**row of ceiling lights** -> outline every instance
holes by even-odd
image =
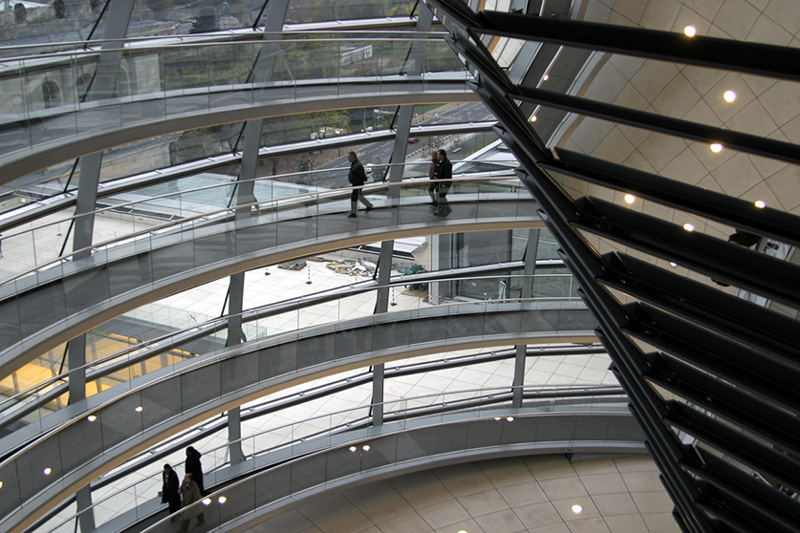
[[[731,89],[728,89],[723,92],[722,97],[723,100],[728,103],[732,103],[736,101],[737,95],[735,91]],[[692,25],[688,25],[684,27],[683,32],[687,37],[694,37],[697,33],[696,27]],[[724,148],[722,144],[718,142],[714,142],[709,145],[709,148],[712,153],[720,153]],[[634,195],[629,193],[624,195],[624,202],[630,205],[634,203],[636,199]],[[683,225],[683,229],[688,232],[691,232],[695,230],[695,226],[688,222]],[[753,203],[756,208],[762,209],[766,206],[766,202],[762,200],[758,200]],[[670,263],[673,267],[678,265],[675,263]]]
[[[723,93],[722,97],[725,102],[732,103],[736,101],[737,95],[735,91],[731,89],[727,89]],[[696,35],[697,31],[695,27],[691,25],[687,25],[682,32],[689,37],[693,37]],[[710,150],[714,153],[720,153],[723,149],[723,144],[716,142],[709,145]],[[545,72],[540,81],[545,82],[549,80],[549,74]],[[533,114],[530,119],[531,122],[536,122],[537,118],[536,114]]]

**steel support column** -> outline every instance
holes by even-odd
[[[85,390],[86,378],[85,369],[86,359],[85,355],[86,345],[86,334],[82,334],[68,341],[69,385],[69,396],[68,403],[72,404],[86,398]]]
[[[78,525],[80,528],[81,533],[88,533],[95,530],[95,523],[92,504],[92,496],[91,487],[87,485],[76,492],[75,497],[77,512],[81,513],[78,519]]]
[[[134,4],[134,0],[110,0],[101,50],[94,77],[86,97],[88,101],[114,97],[118,87],[118,78],[122,56],[121,51],[110,52],[109,50],[121,50],[123,45],[120,40],[125,38]],[[97,192],[102,161],[102,151],[80,158],[80,175],[76,202],[73,241],[73,251],[81,250],[92,245]],[[84,333],[68,342],[69,360],[69,404],[85,399],[86,334]],[[94,518],[91,503],[91,491],[87,486],[76,493],[76,500],[79,511],[85,509],[79,520],[81,531],[87,533],[94,529]],[[76,258],[91,255],[88,250],[75,256]]]
[[[264,120],[259,119],[245,122],[243,136],[244,140],[240,170],[237,182],[236,197],[236,206],[253,203],[257,200],[254,193],[254,182]],[[241,272],[230,276],[229,289],[228,312],[231,316],[228,320],[228,334],[226,347],[243,342],[242,320],[244,281],[245,273]],[[239,406],[227,411],[227,419],[229,450],[231,463],[238,463],[245,460],[241,445],[241,415]],[[289,0],[270,0],[266,6],[264,39],[274,38],[274,34],[282,29]],[[273,44],[266,44],[261,49],[254,66],[254,78],[256,82],[270,82],[276,54],[278,48]],[[250,213],[237,210],[235,219],[239,220]]]
[[[243,294],[245,273],[241,272],[231,276],[229,281],[228,300],[228,322],[226,346],[232,346],[243,342],[244,338],[242,326]]]
[[[414,106],[401,106],[398,112],[395,135],[391,159],[392,164],[390,168],[388,182],[400,182],[403,176]],[[378,284],[382,287],[377,290],[376,299],[375,314],[388,312],[389,294],[390,290],[388,286],[391,276],[394,241],[383,241],[381,245],[381,249],[378,264]],[[383,424],[384,403],[384,364],[373,365],[372,410],[372,423],[376,426]],[[413,43],[410,55],[412,62],[409,68],[409,74],[417,75],[422,72],[425,56],[426,48],[424,43]],[[416,30],[422,32],[430,31],[433,14],[427,6],[421,5],[419,11]],[[389,199],[393,207],[399,202],[399,188],[394,187],[391,191]]]
[[[248,203],[256,201],[253,192],[255,174],[261,140],[263,125],[263,119],[246,121],[244,129],[242,156],[238,182],[239,200]],[[263,39],[274,39],[280,35],[286,16],[289,0],[271,0],[266,4],[265,23]],[[272,73],[276,58],[280,50],[279,44],[267,43],[261,47],[253,68],[253,80],[257,83],[263,83],[271,81]]]
[[[226,346],[236,345],[243,341],[242,322],[242,316],[244,281],[245,273],[241,272],[230,276],[228,300],[228,326]],[[244,460],[241,444],[241,419],[239,407],[234,407],[227,412],[227,422],[230,460],[232,464],[238,463]]]
[[[93,100],[113,97],[116,90],[121,59],[121,51],[109,51],[123,48],[120,40],[125,38],[135,0],[110,0],[103,42],[101,48],[104,52],[100,54],[94,77],[86,99]],[[94,221],[94,212],[96,208],[97,189],[102,161],[102,151],[80,158],[80,177],[76,202],[73,241],[73,251],[82,250],[92,245]],[[84,333],[68,342],[69,362],[69,404],[85,398],[85,355],[86,339]],[[89,256],[91,252],[87,250],[75,255],[76,258]]]
[[[135,0],[110,0],[105,30],[98,62],[93,80],[86,96],[87,101],[113,98],[118,92],[118,83],[123,43],[119,41],[125,38]],[[75,215],[80,217],[75,219],[73,249],[78,250],[91,245],[94,221],[93,212],[96,206],[97,187],[102,160],[102,151],[80,158],[80,177]]]
[[[231,409],[227,412],[227,424],[229,444],[230,463],[235,464],[243,462],[245,458],[242,450],[241,441],[241,410],[238,406]]]
[[[530,298],[532,295],[532,287],[533,281],[532,277],[535,272],[540,230],[529,230],[528,235],[523,273],[525,277],[523,280],[521,298]],[[522,405],[526,357],[527,353],[527,345],[516,345],[514,372],[512,383],[512,402],[514,407],[521,407]]]

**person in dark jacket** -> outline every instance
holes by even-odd
[[[351,210],[347,217],[356,218],[357,204],[360,200],[366,207],[366,212],[372,209],[373,205],[363,196],[362,187],[367,180],[366,174],[363,166],[356,156],[355,152],[348,152],[348,158],[351,164],[348,176],[348,181],[353,187],[351,195]]]
[[[440,181],[438,185],[438,194],[440,199],[445,197],[451,184],[452,178],[452,164],[448,158],[445,149],[439,149],[437,153],[438,162],[435,168],[434,176],[436,180],[448,180],[446,181]]]
[[[431,161],[429,169],[429,178],[431,181],[428,188],[432,203],[433,207],[438,205],[438,199],[437,195],[438,191],[438,183],[432,180],[436,180],[436,168],[439,162],[438,157],[438,151],[434,150],[431,154]]]
[[[452,179],[452,164],[447,157],[445,149],[439,149],[437,153],[437,163],[434,172],[434,176],[437,181],[437,201],[434,205],[436,206],[435,213],[438,216],[447,216],[451,210],[446,199],[447,194],[451,185]]]
[[[169,513],[171,514],[180,509],[180,503],[181,505],[179,489],[180,485],[177,473],[171,467],[169,464],[165,464],[162,474],[162,497],[161,502],[168,504]]]
[[[182,499],[182,508],[186,508],[202,498],[202,494],[200,489],[190,473],[186,473],[183,482],[180,487],[180,492]],[[197,517],[197,525],[201,525],[204,521],[204,515],[202,505],[196,505],[189,509],[181,512],[181,516],[182,520],[181,525],[181,532],[186,533],[190,525],[191,519]]]
[[[200,461],[201,453],[191,446],[186,448],[186,458],[184,471],[188,474],[191,474],[192,480],[196,483],[199,488],[201,495],[205,493],[204,490],[202,465]]]

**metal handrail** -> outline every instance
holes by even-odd
[[[0,57],[0,64],[28,59],[35,60],[60,59],[66,56],[139,51],[160,51],[166,49],[225,45],[251,44],[256,45],[275,43],[290,43],[294,41],[293,37],[298,37],[297,41],[301,41],[300,37],[320,35],[331,35],[331,30],[285,30],[273,32],[255,32],[251,31],[222,35],[210,33],[198,34],[176,34],[165,37],[152,36],[128,37],[121,39],[94,39],[89,42],[94,46],[87,49],[60,50],[38,54]],[[401,31],[377,30],[336,30],[337,37],[318,37],[303,42],[443,42],[448,33],[444,31],[421,31],[417,30]],[[87,41],[67,41],[65,42],[4,46],[0,46],[0,52],[8,50],[38,48],[45,46],[85,46]],[[145,43],[149,41],[159,41],[159,44],[151,46],[129,46],[132,44]],[[107,43],[119,43],[120,47],[100,49],[100,45]],[[264,34],[285,36],[280,39],[261,39]],[[375,34],[390,34],[398,37],[375,37]],[[180,41],[184,40],[193,42],[163,42],[166,41]],[[339,37],[339,35],[354,35],[351,37]],[[207,41],[209,37],[220,40]]]
[[[208,185],[199,186],[179,191],[168,192],[160,195],[149,196],[145,199],[116,203],[112,206],[102,207],[78,215],[74,215],[31,228],[22,229],[16,232],[6,232],[2,238],[8,239],[41,229],[60,224],[70,223],[82,217],[95,215],[121,208],[168,198],[185,194],[225,187],[234,187],[245,183],[267,182],[283,178],[335,172],[344,172],[349,171],[349,167],[336,167],[270,175],[241,180],[234,179],[232,175],[230,181]],[[373,168],[378,167],[406,166],[423,164],[420,162],[407,162],[403,163],[386,163],[372,164]],[[419,179],[428,179],[421,175],[407,178],[402,183],[411,183]],[[479,160],[480,163],[496,164],[502,161],[486,160]],[[519,179],[509,176],[490,177],[497,180],[506,179]],[[462,163],[475,162],[474,160],[451,160],[452,163]],[[511,167],[504,168],[498,168],[496,172],[513,171]],[[485,174],[487,171],[460,175],[467,177],[471,174]],[[292,196],[269,200],[263,202],[286,199]],[[334,191],[339,189],[324,189],[320,192]],[[225,209],[233,209],[241,206],[232,206]],[[481,179],[476,177],[467,179]],[[508,164],[507,160],[502,162]],[[310,192],[302,194],[313,194]]]
[[[354,187],[344,187],[335,189],[305,193],[272,200],[258,201],[220,209],[213,211],[194,215],[174,221],[170,221],[124,235],[109,239],[78,249],[42,264],[32,267],[0,282],[0,287],[7,285],[23,277],[40,270],[49,268],[76,256],[89,253],[99,248],[103,248],[116,243],[124,242],[139,236],[177,226],[185,223],[208,218],[225,213],[232,213],[238,210],[248,210],[252,207],[260,209],[261,204],[275,204],[271,209],[279,209],[278,204],[300,203],[305,199],[309,199],[323,194],[330,196],[329,200],[337,200]],[[444,181],[456,184],[461,183],[500,181],[518,181],[518,177],[466,178],[455,178],[451,180],[429,180],[433,182]],[[359,187],[365,192],[392,187],[404,187],[414,182],[410,180],[399,182],[391,182],[369,183]]]
[[[119,42],[124,46],[111,48],[92,48],[76,50],[64,50],[47,53],[4,57],[0,59],[0,64],[18,62],[29,60],[42,60],[71,58],[77,56],[91,56],[108,53],[120,53],[153,52],[183,48],[196,48],[247,45],[288,44],[296,42],[310,43],[329,42],[445,42],[446,32],[410,32],[363,31],[371,36],[351,37],[316,37],[312,39],[303,39],[299,37],[319,35],[330,35],[331,31],[315,30],[309,31],[295,30],[280,32],[265,32],[269,34],[273,34],[285,36],[290,38],[263,39],[257,38],[240,40],[218,41],[184,42],[161,44],[150,46],[125,46],[126,42],[134,39],[119,39],[99,41],[92,41],[92,43],[113,42]],[[375,33],[403,34],[395,37],[374,37]],[[153,36],[139,41],[156,40]],[[352,31],[346,33],[357,33]]]
[[[244,323],[295,309],[318,304],[329,295],[352,289],[354,290],[340,296],[347,296],[384,288],[390,288],[409,284],[429,273],[401,276],[385,285],[380,285],[373,281],[368,281],[349,284],[322,291],[248,309],[241,312],[213,318],[203,323],[165,334],[150,340],[141,342],[74,368],[50,378],[0,401],[0,413],[23,401],[23,397],[31,396],[40,390],[60,382],[67,382],[70,374],[77,371],[85,372],[87,382],[117,371],[173,348],[177,343],[170,343],[165,346],[159,345],[166,339],[197,331],[197,336],[210,334],[224,327],[231,318],[240,317]],[[542,275],[529,275],[509,274],[500,276],[478,276],[448,277],[440,279],[425,278],[426,283],[474,280],[522,278],[534,278]],[[132,360],[128,359],[122,363],[129,363],[121,367],[117,365],[107,369],[103,369],[94,375],[88,375],[90,370],[112,362],[136,351],[145,350],[153,344],[160,350],[147,352]],[[53,399],[53,395],[58,396],[59,391],[50,391],[34,405],[26,406],[26,412],[37,408]],[[535,301],[580,301],[578,296],[531,298]],[[547,277],[571,277],[571,274],[548,274]],[[182,343],[192,339],[180,338],[178,342]],[[1,427],[10,421],[0,421]],[[274,308],[268,312],[263,312],[268,308]],[[6,407],[12,401],[14,405]],[[15,419],[20,416],[15,412]],[[476,302],[463,302],[473,304]]]
[[[460,395],[478,392],[486,394],[455,400],[446,400],[430,404],[424,413],[416,414],[407,407],[394,411],[384,411],[385,415],[389,413],[401,413],[395,420],[405,420],[419,416],[435,414],[452,410],[452,406],[466,402],[473,404],[468,407],[475,407],[474,402],[483,400],[483,405],[511,400],[511,387],[495,387],[493,388],[469,389],[429,394],[395,400],[373,403],[319,415],[296,422],[279,425],[239,439],[233,440],[204,452],[207,457],[217,451],[229,449],[233,445],[240,445],[245,441],[271,433],[275,433],[297,425],[371,408],[393,404],[406,404],[410,401],[416,401],[448,395]],[[604,396],[609,394],[623,396],[624,392],[621,387],[609,385],[576,385],[565,387],[554,386],[536,387],[522,387],[524,393],[529,394],[536,392],[549,391],[565,393],[563,398],[556,398],[563,401],[573,396],[570,392],[582,393],[593,392]],[[372,416],[365,416],[305,436],[293,439],[253,453],[252,458],[314,438],[326,435],[332,435],[370,421]],[[72,515],[55,526],[56,528],[78,518],[83,513],[91,511],[94,507],[117,495],[111,494],[79,512]],[[141,453],[140,455],[155,454],[164,455],[164,450],[158,450],[154,447]],[[141,480],[116,490],[122,492],[129,490],[142,482]],[[221,468],[217,467],[203,473],[207,475]],[[226,466],[230,463],[226,462],[219,466]],[[172,453],[177,450],[171,450],[166,453]]]
[[[185,360],[177,370],[150,379],[145,382],[138,383],[112,397],[101,400],[89,410],[60,423],[57,427],[53,428],[53,432],[59,432],[76,423],[82,421],[87,414],[95,413],[123,398],[139,392],[144,389],[173,378],[177,374],[184,373],[206,365],[213,364],[222,359],[236,357],[244,350],[260,349],[265,343],[274,343],[286,339],[296,338],[299,330],[307,334],[317,331],[360,321],[370,318],[374,319],[389,316],[395,313],[410,313],[405,311],[377,313],[370,316],[311,326],[294,331],[281,333],[268,338],[229,347],[199,360]],[[477,307],[481,305],[486,309],[491,305],[495,307],[505,304],[518,304],[533,303],[539,300],[532,298],[508,298],[488,301],[446,304],[437,308],[447,307],[452,308],[472,306]],[[2,463],[15,460],[30,448],[36,446],[38,441],[24,445],[7,456]]]
[[[139,188],[190,176],[194,174],[235,163],[241,160],[242,150],[229,153],[220,153],[166,167],[153,169],[130,175],[116,177],[100,183],[97,192],[98,204],[100,198],[112,197],[117,194],[134,191]],[[0,231],[7,231],[37,218],[71,206],[76,202],[77,188],[66,189],[59,187],[52,194],[30,199],[30,202],[0,213]],[[261,146],[258,151],[259,159],[273,155],[283,155],[327,148],[382,141],[391,141],[396,133],[388,128],[369,132],[352,133],[336,137],[297,141],[281,145]],[[490,131],[495,120],[483,120],[442,124],[419,124],[411,127],[411,135],[420,136],[447,133],[474,133],[478,131]],[[498,170],[489,170],[475,174],[498,172],[511,168],[508,160],[452,160],[457,163],[484,162],[498,166]],[[48,186],[48,179],[34,185]],[[406,164],[421,164],[421,162],[413,162],[407,161]]]

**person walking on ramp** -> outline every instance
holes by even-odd
[[[358,159],[355,153],[351,151],[347,154],[351,165],[348,175],[348,181],[353,187],[351,195],[351,208],[348,217],[353,218],[357,217],[357,204],[360,200],[366,207],[365,212],[369,212],[374,206],[364,196],[362,192],[362,188],[367,179],[364,167]]]
[[[451,211],[447,201],[446,196],[452,183],[452,164],[448,158],[445,149],[439,149],[437,153],[437,162],[434,169],[434,177],[437,181],[436,186],[436,192],[438,199],[434,203],[435,216],[447,216]]]
[[[186,473],[179,490],[181,495],[183,508],[190,507],[194,503],[201,499],[202,495],[200,489],[190,473]],[[180,529],[181,533],[185,533],[188,531],[192,518],[196,518],[198,527],[204,522],[204,514],[201,505],[196,505],[181,512],[181,525]]]
[[[181,500],[179,491],[180,483],[177,473],[172,468],[169,464],[165,464],[162,474],[162,496],[161,503],[168,503],[168,510],[170,515],[180,509]]]
[[[205,489],[203,479],[203,472],[200,459],[201,457],[201,453],[191,446],[186,448],[185,473],[191,474],[192,480],[196,483],[200,490],[201,495],[205,495]]]

